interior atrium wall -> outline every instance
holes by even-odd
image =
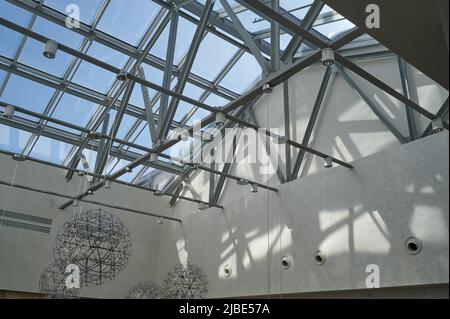
[[[354,89],[350,86],[338,71],[331,75],[323,101],[309,141],[309,146],[324,153],[349,162],[400,145],[399,141],[375,114]],[[301,144],[326,70],[322,65],[314,65],[294,75],[289,81],[290,138]],[[264,161],[255,162],[247,156],[250,144],[242,139],[243,133],[238,144],[237,157],[246,159],[231,166],[230,173],[251,180],[271,185],[280,185],[280,178],[276,171],[277,163],[284,178],[286,159],[284,146],[278,148],[280,155],[277,160],[270,160],[270,168],[266,170]],[[350,71],[344,70],[353,80],[405,137],[409,136],[405,105]],[[435,115],[448,96],[448,92],[415,68],[408,65],[407,70],[412,89],[411,99]],[[271,94],[262,96],[252,108],[258,125],[285,136],[283,101],[283,85],[277,85]],[[396,90],[402,92],[397,56],[392,55],[382,58],[356,61],[358,65]],[[310,175],[323,170],[323,159],[306,153],[298,174],[300,177]],[[209,188],[209,174],[200,172],[192,183],[197,191],[204,200],[208,200]],[[233,182],[226,182],[221,200],[226,201],[242,196],[243,190]],[[419,136],[431,121],[416,113],[416,125]],[[291,167],[293,167],[299,150],[291,147]],[[365,52],[360,50],[353,50],[351,54],[360,54]],[[223,165],[217,164],[215,169],[221,169]],[[243,192],[250,194],[249,188]],[[221,152],[216,149],[216,155]],[[251,128],[244,131],[253,131]]]
[[[163,280],[166,269],[177,263],[189,261],[200,265],[208,275],[210,292],[208,297],[260,296],[264,294],[330,292],[329,296],[340,296],[339,292],[366,289],[366,280],[374,266],[379,268],[380,288],[412,287],[416,290],[433,291],[432,285],[441,284],[448,285],[449,276],[448,253],[449,248],[448,219],[448,131],[396,147],[392,147],[354,162],[354,168],[336,167],[281,185],[278,193],[261,191],[250,196],[243,191],[241,197],[223,202],[224,210],[212,208],[199,213],[196,205],[180,202],[175,209],[184,223],[181,229],[170,223],[162,235],[158,277]],[[408,254],[405,244],[410,235],[422,241],[422,250],[416,255]],[[325,254],[325,264],[316,266],[315,254],[319,249]],[[281,261],[285,255],[291,260],[290,269],[282,270]],[[226,265],[231,266],[232,272],[228,278],[224,271]],[[442,290],[438,289],[435,296],[442,296]],[[389,296],[401,296],[393,293]]]
[[[115,279],[97,287],[87,288],[82,288],[80,295],[84,297],[107,298],[123,298],[132,286],[145,281],[154,281],[159,247],[159,237],[161,229],[165,224],[159,225],[156,218],[120,210],[80,202],[80,208],[70,207],[62,211],[58,207],[67,201],[66,199],[42,194],[5,186],[0,186],[0,201],[4,210],[51,219],[52,221],[50,234],[12,227],[0,226],[0,290],[31,292],[39,292],[38,284],[40,276],[45,268],[54,260],[53,254],[54,240],[62,225],[73,216],[74,212],[100,208],[119,217],[129,230],[132,242],[131,256],[125,269]],[[72,196],[86,186],[86,177],[80,178],[76,175],[69,183],[65,183],[65,171],[29,161],[23,162],[17,162],[6,156],[0,154],[0,180],[44,190]],[[157,198],[147,191],[132,189],[123,185],[113,184],[112,189],[101,189],[87,199],[115,206],[127,207],[132,209],[160,214],[169,214],[169,207],[163,199]],[[27,221],[4,218],[27,223]]]

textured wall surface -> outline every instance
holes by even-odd
[[[372,155],[354,162],[354,169],[350,170],[343,167],[337,167],[279,186],[279,194],[262,192],[224,203],[225,210],[211,209],[197,214],[195,206],[179,205],[178,210],[183,222],[183,230],[175,229],[163,233],[159,271],[159,276],[163,277],[165,268],[179,261],[190,260],[204,268],[210,280],[210,297],[239,296],[286,293],[365,289],[366,266],[373,263],[379,266],[381,288],[448,283],[449,260],[448,251],[448,133],[444,132]],[[423,250],[417,255],[407,254],[404,241],[411,236],[419,238],[423,244]],[[326,263],[320,267],[315,264],[314,253],[320,248],[326,255]],[[287,270],[281,270],[281,258],[286,255],[292,259],[292,266]],[[224,267],[227,263],[234,270],[228,279],[224,273]]]

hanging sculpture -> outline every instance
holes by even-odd
[[[188,262],[186,265],[180,264],[176,265],[166,276],[164,283],[164,297],[170,299],[201,299],[205,298],[208,292],[208,283],[207,276],[199,266]]]
[[[80,271],[80,283],[84,286],[96,286],[112,279],[125,268],[131,253],[131,241],[129,231],[118,217],[100,209],[94,209],[76,215],[69,221],[65,223],[61,231],[56,237],[54,250],[56,263],[62,269],[71,264],[78,266]]]
[[[50,264],[44,271],[40,277],[39,284],[39,289],[41,293],[45,299],[77,299],[79,294],[79,289],[75,288],[69,288],[66,284],[66,275],[54,264]]]
[[[161,288],[155,284],[151,282],[143,282],[145,283],[140,283],[130,289],[126,298],[127,299],[161,299],[162,293]]]

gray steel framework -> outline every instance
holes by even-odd
[[[40,135],[74,145],[63,164],[68,170],[68,179],[75,172],[83,148],[91,148],[100,153],[92,175],[98,177],[90,188],[95,191],[103,186],[106,178],[115,180],[131,169],[142,166],[134,181],[145,173],[148,166],[174,173],[178,177],[166,185],[164,194],[172,197],[171,203],[176,198],[191,200],[216,207],[226,178],[240,179],[229,173],[231,165],[224,165],[223,170],[218,172],[214,167],[199,165],[200,169],[211,173],[210,202],[202,202],[192,185],[186,186],[197,200],[178,196],[183,189],[182,182],[195,171],[188,165],[184,167],[163,161],[151,164],[148,160],[151,154],[157,153],[162,157],[183,164],[181,160],[166,157],[163,152],[176,144],[180,139],[167,137],[169,129],[183,127],[193,136],[193,128],[185,125],[199,108],[211,112],[202,122],[204,127],[213,122],[215,113],[220,111],[225,113],[230,124],[259,129],[259,127],[244,120],[241,116],[262,94],[263,85],[269,83],[272,87],[284,83],[284,99],[285,121],[289,125],[288,78],[319,60],[321,48],[329,46],[337,50],[362,35],[358,29],[352,29],[331,41],[311,27],[344,18],[333,12],[321,14],[323,3],[318,0],[312,2],[303,20],[299,20],[292,13],[281,8],[278,0],[259,1],[253,0],[238,0],[236,5],[230,7],[226,0],[220,0],[225,8],[221,11],[212,11],[214,1],[208,0],[205,6],[195,1],[176,0],[172,3],[161,0],[151,0],[161,7],[156,18],[146,32],[136,48],[95,28],[111,2],[104,0],[91,25],[80,23],[80,28],[70,29],[84,38],[77,50],[59,44],[59,49],[73,56],[71,63],[61,79],[18,62],[19,57],[28,37],[44,43],[47,38],[30,30],[38,16],[64,27],[66,16],[38,2],[31,0],[6,0],[32,13],[28,27],[22,27],[0,17],[0,24],[24,35],[13,59],[0,56],[0,68],[8,73],[0,88],[0,97],[12,73],[56,89],[43,114],[33,113],[17,106],[18,112],[38,118],[37,123],[18,116],[12,120],[0,119],[0,123],[33,133],[22,153],[26,156],[30,154]],[[122,70],[85,54],[94,41],[102,44],[129,57],[124,69],[129,71],[128,82],[116,81],[107,95],[76,84],[71,81],[81,62],[87,61],[117,75]],[[191,73],[191,68],[201,41],[209,32],[240,48],[214,80],[210,81]],[[417,138],[413,110],[432,120],[439,117],[445,119],[448,115],[448,99],[436,115],[425,110],[411,100],[405,62],[399,58],[399,68],[404,94],[400,94],[356,65],[337,51],[336,59],[340,64],[399,100],[405,104],[411,139]],[[240,95],[219,85],[245,51],[253,54],[263,69],[262,81],[247,93]],[[97,104],[98,108],[86,127],[82,128],[51,117],[64,92]],[[307,146],[315,118],[313,111],[307,131],[308,139],[301,144],[289,139],[290,127],[286,124],[286,175],[288,180],[296,179],[305,151],[324,158],[329,156]],[[191,47],[178,66],[173,64],[173,60],[178,16],[198,25]],[[237,14],[250,9],[271,23],[270,29],[250,33],[239,21]],[[341,73],[401,142],[407,141],[366,96],[342,68]],[[170,30],[165,61],[149,53],[151,48],[170,21]],[[161,138],[166,140],[150,149],[129,141],[143,123],[149,123],[149,132],[140,132],[150,135],[153,145]],[[141,66],[142,62],[165,72],[163,86],[157,85],[147,80]],[[136,119],[123,140],[114,138],[124,113]],[[135,84],[140,86],[143,94],[145,110],[129,104],[128,99]],[[109,176],[102,175],[104,170],[115,158],[129,160],[129,164]],[[193,99],[181,94],[187,82],[205,90],[199,99]],[[173,120],[179,101],[184,101],[193,106],[179,123]],[[211,93],[231,101],[222,108],[204,104]],[[294,55],[303,42],[313,49],[310,55],[295,60]],[[112,130],[106,136],[107,114],[112,108],[118,112]],[[286,33],[293,35],[285,51],[279,49],[280,35]],[[88,133],[99,128],[103,124],[100,141],[94,141],[87,138]],[[79,131],[80,135],[47,126],[48,121]],[[291,147],[300,148],[299,155],[291,173]],[[320,91],[314,108],[317,114],[327,83]],[[175,78],[179,79],[175,91],[170,91],[170,81]],[[148,88],[158,91],[152,100],[148,94]],[[351,168],[349,164],[333,158],[336,163]],[[274,138],[280,137],[264,129],[265,134]],[[146,152],[145,156],[135,153],[133,148]],[[82,200],[88,193],[84,193],[73,197]],[[159,113],[152,108],[161,101]],[[323,82],[328,82],[330,69],[328,69]],[[272,191],[277,189],[253,182]],[[430,134],[430,126],[422,135]],[[125,96],[119,101],[119,96],[125,91]],[[448,123],[444,121],[444,127],[448,130]],[[192,137],[202,138],[203,133]],[[215,174],[220,176],[218,180],[213,179]],[[0,106],[6,107],[6,103],[0,102]],[[271,44],[264,40],[270,37]]]

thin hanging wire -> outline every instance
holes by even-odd
[[[19,165],[20,164],[16,163],[13,174],[12,179],[10,186],[8,190],[8,194],[6,198],[4,207],[2,212],[2,216],[0,222],[0,228],[3,226],[4,222],[4,218],[9,205],[9,199],[12,193],[17,172]]]
[[[270,222],[269,217],[270,219],[269,205],[270,201],[269,197],[269,193],[270,192],[266,191],[266,207],[267,229],[267,281],[268,279],[267,285],[268,289],[267,296],[270,300],[270,293],[271,289],[270,280]],[[266,145],[267,165],[266,169],[267,171],[267,186],[270,187],[270,137],[265,134],[265,141],[267,141],[265,147]],[[271,105],[271,93],[267,97],[266,114],[266,126],[265,124],[266,129],[269,129],[269,109]]]

